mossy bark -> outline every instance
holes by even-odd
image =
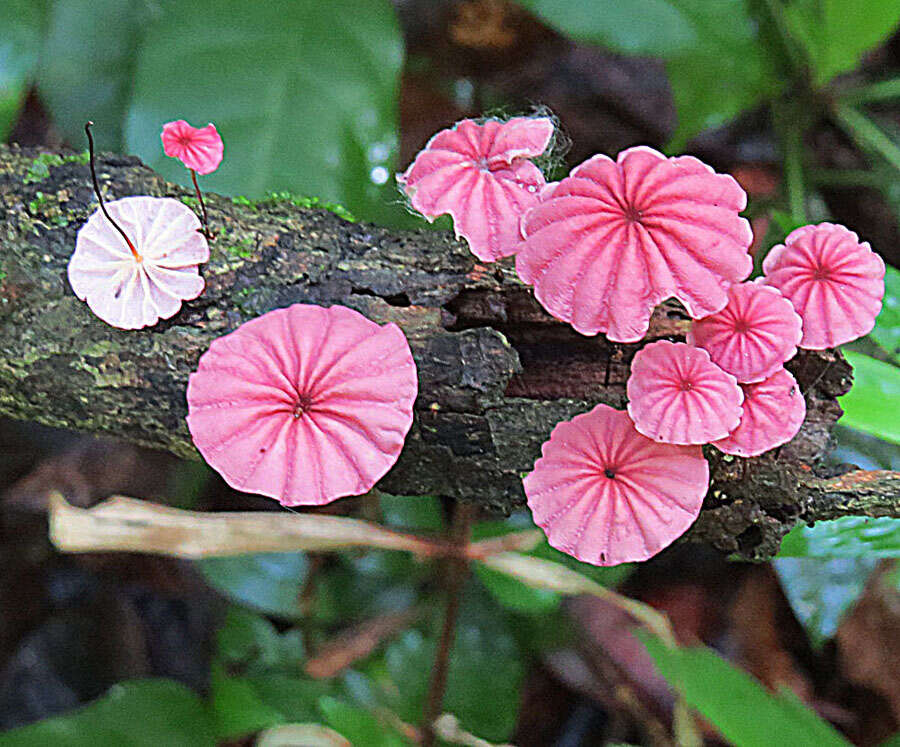
[[[249,204],[210,194],[206,199],[215,240],[203,272],[208,287],[199,299],[185,304],[175,317],[142,331],[122,331],[102,323],[73,295],[66,279],[66,265],[75,245],[76,232],[96,206],[83,158],[52,159],[33,150],[0,147],[0,247],[0,413],[64,428],[105,433],[190,458],[198,458],[185,424],[187,378],[212,339],[269,310],[299,302],[348,305],[379,322],[395,321],[407,333],[419,371],[420,394],[416,406],[416,421],[399,462],[379,486],[403,494],[437,493],[506,511],[524,502],[520,476],[531,468],[554,424],[602,402],[622,408],[630,360],[638,346],[609,344],[602,336],[587,339],[546,315],[516,278],[510,260],[484,267],[462,245],[444,232],[397,232],[344,220],[328,210],[298,208],[287,200]],[[809,415],[799,436],[783,449],[752,460],[736,460],[709,449],[713,479],[705,510],[688,536],[755,559],[773,555],[784,533],[797,522],[849,513],[900,514],[900,489],[893,477],[833,492],[816,472],[841,411],[835,398],[849,389],[852,371],[839,354],[803,352],[789,365],[806,393]],[[189,192],[167,183],[135,158],[105,155],[98,160],[98,175],[109,200],[135,194],[189,198]],[[666,305],[654,315],[649,338],[683,336],[686,320],[675,305]]]

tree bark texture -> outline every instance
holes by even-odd
[[[71,292],[65,271],[79,228],[96,206],[84,157],[0,146],[0,414],[59,427],[112,435],[189,458],[198,458],[185,424],[187,379],[211,340],[272,309],[300,302],[352,307],[377,322],[395,322],[406,332],[418,367],[420,388],[415,421],[400,460],[378,487],[398,494],[441,494],[506,512],[524,502],[520,477],[531,469],[554,425],[601,402],[622,409],[630,361],[640,345],[611,344],[602,336],[587,338],[548,316],[516,277],[511,260],[485,266],[447,232],[401,232],[344,220],[328,210],[301,208],[289,200],[272,199],[254,203],[213,195],[206,197],[214,239],[209,263],[201,268],[207,288],[200,298],[184,304],[177,316],[140,331],[120,331],[99,320]],[[751,460],[735,459],[706,446],[713,481],[702,515],[687,536],[748,558],[763,559],[776,552],[781,538],[795,523],[849,514],[900,515],[900,481],[895,473],[850,473],[829,480],[819,470],[841,410],[836,398],[851,387],[851,369],[839,353],[803,351],[789,364],[807,398],[808,416],[798,437],[781,449]],[[189,192],[165,181],[133,157],[103,155],[97,172],[108,200],[142,193],[190,200]],[[674,302],[656,309],[648,339],[683,339],[688,319]]]

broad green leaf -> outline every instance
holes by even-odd
[[[879,561],[873,557],[860,557],[824,559],[823,558],[779,558],[774,561],[774,567],[780,579],[782,587],[797,617],[807,630],[813,642],[818,645],[833,636],[843,615],[861,594],[869,575]]]
[[[900,365],[900,271],[891,266],[887,266],[885,277],[885,294],[882,309],[876,321],[875,326],[870,335],[881,348]]]
[[[636,634],[641,638],[662,674],[672,686],[683,694],[689,704],[716,726],[725,738],[738,747],[770,747],[774,745],[816,745],[820,747],[846,747],[850,744],[828,724],[820,718],[791,693],[786,691],[776,696],[769,693],[750,675],[726,662],[709,648],[670,648],[644,630]]]
[[[302,636],[299,630],[289,630],[280,634],[268,619],[238,606],[234,606],[229,609],[226,619],[217,633],[218,660],[232,672],[238,670],[244,674],[281,672],[292,674],[302,673],[302,664],[305,659]]]
[[[372,713],[360,707],[348,704],[335,698],[327,696],[319,699],[319,709],[328,725],[348,739],[356,747],[405,747],[407,743],[396,730],[378,720]]]
[[[318,719],[317,701],[332,690],[329,684],[307,678],[289,676],[276,674],[230,677],[219,669],[213,671],[212,696],[212,705],[215,718],[216,734],[219,739],[231,739],[277,725]]]
[[[5,141],[21,105],[27,84],[37,64],[44,21],[44,2],[36,0],[6,0],[0,7],[0,142]]]
[[[580,0],[519,0],[520,4],[526,7],[556,29],[566,35],[583,42],[599,44],[627,53],[661,56],[688,49],[701,41],[689,8],[694,3],[677,0],[634,0],[625,3],[614,0],[595,0],[591,3]]]
[[[706,128],[719,126],[778,90],[779,82],[772,67],[771,54],[760,43],[757,24],[750,11],[748,0],[642,0],[622,3],[614,0],[586,3],[581,0],[519,0],[557,29],[579,40],[601,44],[623,52],[653,55],[665,59],[676,105],[679,124],[669,149],[680,150],[691,137]]]
[[[900,519],[885,517],[876,518],[849,516],[829,521],[820,521],[811,527],[804,525],[797,526],[788,533],[782,542],[778,557],[853,558],[861,557],[874,558],[900,558]]]
[[[551,591],[531,588],[510,576],[477,563],[474,567],[477,578],[502,606],[513,611],[529,614],[544,614],[559,607],[561,596]]]
[[[840,398],[840,405],[844,410],[844,414],[840,421],[841,425],[855,428],[887,441],[900,444],[900,420],[897,416],[896,403],[900,401],[900,368],[859,353],[844,351],[844,355],[853,368],[854,383],[849,393]]]
[[[393,528],[417,532],[438,532],[444,527],[443,515],[439,499],[433,496],[397,496],[379,493],[379,503],[383,523]]]
[[[216,744],[209,713],[200,698],[185,686],[170,680],[150,679],[129,681],[115,685],[101,698],[72,712],[0,734],[0,747],[45,747],[52,745],[71,747],[157,747],[161,745],[168,747],[212,747]]]
[[[900,7],[897,3],[883,0],[795,0],[785,8],[785,19],[794,37],[800,41],[806,49],[818,84],[824,84],[839,73],[850,71],[857,67],[863,54],[887,38],[900,22]]]
[[[162,153],[159,133],[163,122],[181,117],[199,126],[213,120],[225,142],[225,157],[219,169],[203,179],[205,188],[220,192],[261,197],[271,191],[290,191],[344,203],[358,218],[389,222],[405,214],[399,207],[391,177],[395,169],[397,94],[404,47],[390,0],[274,0],[264,3],[248,3],[243,0],[167,3],[143,36],[134,65],[134,89],[125,127],[127,148],[171,180],[190,183],[185,168]]]
[[[443,710],[457,716],[465,730],[490,741],[503,741],[509,738],[516,724],[524,667],[521,653],[507,623],[487,596],[476,587],[470,587],[465,595],[453,646],[450,653],[448,677]],[[397,702],[392,704],[401,717],[411,723],[418,723],[422,714],[436,650],[436,637],[413,630],[405,633],[388,647],[385,656],[388,672],[398,692]]]
[[[123,128],[125,115],[131,94],[135,50],[141,41],[144,30],[154,17],[154,11],[166,8],[174,0],[163,0],[158,4],[120,0],[56,0],[51,4],[41,58],[38,82],[41,95],[53,113],[55,123],[71,146],[80,148],[87,145],[83,128],[88,119],[96,122],[92,131],[98,148],[121,151],[124,145]]]
[[[207,581],[227,597],[234,601],[262,612],[286,619],[296,619],[304,616],[299,604],[300,593],[308,568],[307,557],[301,553],[264,553],[231,557],[211,558],[195,561]]]

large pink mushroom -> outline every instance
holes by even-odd
[[[520,279],[535,286],[535,296],[549,312],[587,336],[603,332],[612,341],[636,342],[645,336],[654,307],[669,297],[676,297],[695,319],[715,313],[727,305],[727,288],[749,276],[753,263],[748,251],[753,236],[748,221],[738,215],[746,205],[746,194],[732,177],[716,173],[694,157],[669,158],[648,147],[634,147],[621,152],[616,161],[599,154],[577,167],[537,206],[527,213],[522,226],[526,239],[517,253],[516,266]]]
[[[467,119],[433,136],[408,169],[397,178],[414,208],[431,221],[443,213],[452,215],[456,235],[467,240],[472,252],[482,261],[493,261],[516,252],[521,241],[520,222],[525,212],[538,203],[545,181],[540,169],[527,159],[541,155],[547,147],[554,132],[553,121],[545,117],[516,117],[508,121],[488,120],[481,124]]]
[[[380,326],[350,308],[299,304],[270,312],[213,341],[187,384],[188,425],[195,444],[208,463],[234,488],[275,498],[286,506],[325,504],[343,496],[362,494],[373,487],[397,460],[413,418],[413,405],[417,392],[416,368],[406,338],[395,324]]]
[[[782,367],[784,363],[795,355],[802,336],[802,322],[791,303],[775,288],[754,283],[742,283],[730,287],[728,305],[719,312],[692,323],[686,341],[709,351],[712,361],[742,382],[761,381]]]
[[[702,444],[724,437],[738,426],[741,416],[742,393],[735,378],[711,361],[709,353],[705,350],[682,343],[659,341],[646,346],[635,355],[626,387],[629,399],[628,410],[638,432],[656,441],[673,444]]]
[[[583,561],[597,565],[610,565],[648,559],[679,537],[696,519],[708,488],[709,471],[700,447],[659,444],[638,433],[626,413],[601,404],[589,412],[557,425],[546,442],[532,472],[524,478],[524,490],[535,521],[545,532],[551,545]]]
[[[803,320],[803,335],[799,347],[816,350],[832,348],[854,340],[870,332],[881,309],[884,292],[885,265],[880,256],[872,251],[868,242],[860,242],[856,233],[840,225],[828,223],[800,227],[787,236],[784,244],[773,247],[763,262],[764,284],[775,287],[789,299]]]
[[[726,453],[744,457],[756,456],[790,441],[798,432],[804,420],[806,412],[805,399],[796,381],[790,372],[782,368],[761,382],[741,385],[744,395],[743,412],[739,426],[725,438],[713,442],[714,446]]]

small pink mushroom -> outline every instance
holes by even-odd
[[[194,443],[207,462],[234,488],[275,498],[285,506],[325,504],[343,496],[366,493],[396,462],[413,419],[412,409],[417,392],[416,368],[406,338],[395,324],[380,326],[349,308],[297,304],[288,308],[275,310],[241,325],[236,331],[214,340],[189,379],[187,395],[189,413],[187,420]]]
[[[534,285],[536,298],[552,314],[587,336],[603,331],[610,340],[635,343],[645,335],[654,306],[672,296],[680,300],[694,319],[714,313],[726,306],[728,287],[746,278],[753,268],[748,249],[753,238],[749,223],[738,214],[746,205],[746,194],[732,177],[715,173],[710,167],[691,157],[668,158],[647,146],[622,151],[616,161],[598,154],[573,170],[544,200],[526,214],[523,227],[526,239],[517,252],[516,267],[521,280]]]
[[[610,565],[648,559],[679,537],[696,519],[708,488],[709,469],[699,446],[679,446],[656,443],[637,432],[627,414],[602,404],[555,427],[532,471],[524,480],[525,493],[535,521],[545,532],[551,545],[583,561],[597,565]]]
[[[870,332],[881,309],[884,292],[885,265],[881,257],[872,251],[868,242],[859,242],[857,234],[840,225],[829,223],[799,227],[787,237],[784,244],[773,247],[763,262],[763,283],[778,288],[791,302],[803,320],[803,335],[799,347],[816,350],[832,348],[854,340]]]
[[[543,117],[517,117],[505,122],[490,119],[482,124],[467,119],[434,135],[404,174],[396,178],[410,199],[412,206],[430,221],[445,213],[452,216],[456,235],[467,240],[472,252],[482,261],[493,261],[516,252],[521,241],[520,220],[525,211],[538,204],[545,181],[540,169],[527,159],[542,154],[547,147],[554,131],[553,121]]]
[[[725,438],[713,442],[714,446],[726,453],[744,457],[756,456],[790,441],[798,432],[804,420],[806,412],[805,399],[791,373],[782,368],[761,382],[741,385],[744,394],[743,413],[739,426]]]
[[[68,280],[77,297],[87,303],[93,313],[110,325],[124,329],[137,329],[155,324],[160,319],[168,319],[178,312],[184,300],[196,298],[205,288],[197,266],[209,259],[209,246],[200,231],[200,223],[193,211],[176,199],[136,196],[105,203],[108,213],[124,230],[129,239],[125,239],[118,229],[98,208],[78,231],[75,251],[68,264]]]
[[[183,119],[164,123],[161,135],[165,154],[181,161],[185,167],[202,175],[211,173],[217,169],[223,159],[224,147],[222,140],[215,126],[211,123],[202,128],[194,128]]]
[[[802,322],[791,303],[775,288],[752,283],[742,283],[730,287],[728,304],[722,311],[693,322],[687,336],[687,342],[703,348],[709,352],[713,362],[736,377],[739,382],[752,382],[761,381],[782,367],[784,363],[795,355],[802,336]]]
[[[708,351],[681,343],[659,341],[646,346],[635,355],[626,387],[629,399],[628,410],[638,432],[657,441],[672,444],[703,444],[724,437],[738,426],[741,416],[742,393],[734,376],[725,372],[711,360]]]

